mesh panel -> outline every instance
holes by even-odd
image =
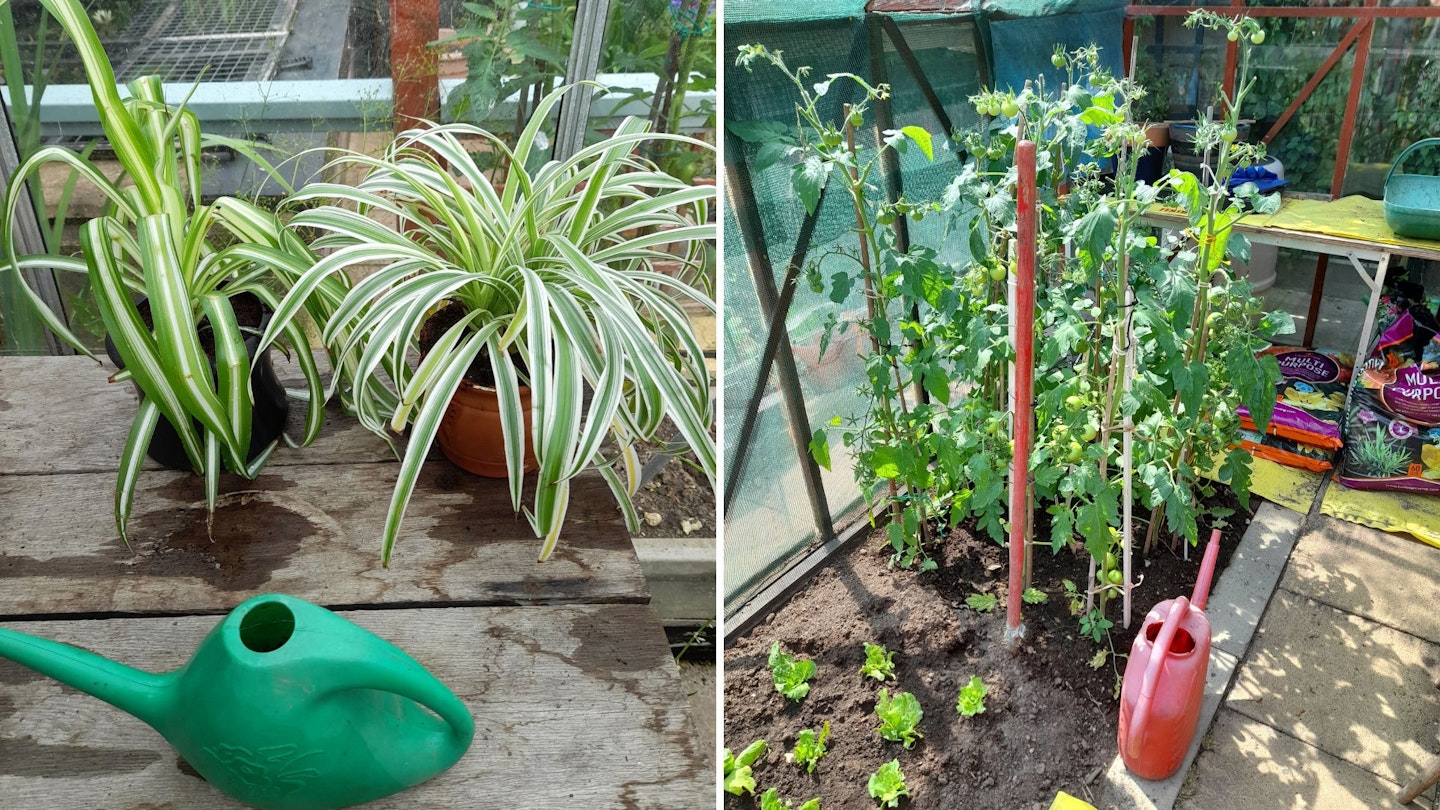
[[[725,520],[726,610],[732,612],[820,538],[808,499],[794,437],[806,438],[837,416],[844,422],[862,412],[866,402],[858,395],[868,344],[855,325],[833,338],[823,355],[819,345],[828,316],[854,319],[864,315],[863,291],[858,287],[839,305],[800,282],[784,324],[795,359],[809,425],[790,425],[782,388],[772,370],[758,413],[747,413],[769,325],[763,317],[744,250],[726,250],[725,339],[725,455],[728,471],[744,465]],[[973,26],[968,16],[898,23],[904,39],[953,125],[966,128],[977,121],[967,97],[978,90],[981,68]],[[757,42],[782,52],[789,67],[811,66],[810,82],[840,71],[873,78],[870,30],[863,20],[832,20],[804,25],[727,25],[726,39],[733,46]],[[792,191],[789,166],[776,165],[752,176],[753,194],[777,288],[782,284],[805,212]],[[731,64],[726,69],[727,115],[731,120],[793,123],[798,91],[777,69],[757,64],[750,73]],[[854,210],[848,196],[838,187],[825,195],[805,258],[825,277],[842,270],[853,272],[851,260],[834,254],[834,248],[856,246]],[[941,124],[889,36],[878,38],[892,91],[891,112],[894,126],[919,125],[941,136]],[[821,470],[821,483],[837,532],[863,515],[863,494],[854,482],[854,461],[836,436],[832,436],[832,470]],[[940,148],[933,163],[913,148],[900,158],[900,174],[906,195],[913,199],[937,198],[958,171],[954,152]],[[942,259],[963,259],[968,235],[950,235],[934,217],[911,225],[912,238],[941,249]],[[858,99],[845,82],[837,82],[821,103],[821,114],[838,122],[844,102]],[[732,204],[725,211],[726,245],[743,245]],[[873,109],[864,130],[857,132],[857,146],[874,155]],[[727,151],[726,159],[752,162],[758,146],[748,143]],[[735,446],[744,421],[754,418],[754,437],[746,449]],[[726,6],[726,21],[732,20],[733,4]]]

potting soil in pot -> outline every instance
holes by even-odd
[[[1384,310],[1387,321],[1353,387],[1345,425],[1345,452],[1337,479],[1346,486],[1359,489],[1440,493],[1440,370],[1426,371],[1426,365],[1435,370],[1440,356],[1435,318],[1426,304],[1416,302],[1420,296],[1395,295],[1386,300]]]

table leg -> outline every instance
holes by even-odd
[[[1314,335],[1319,316],[1320,303],[1323,296],[1323,288],[1328,266],[1328,255],[1323,253],[1318,256],[1312,288],[1310,302],[1302,344],[1308,347],[1313,346]]]
[[[1362,271],[1361,274],[1370,290],[1369,300],[1356,354],[1356,360],[1357,368],[1363,365],[1366,358],[1366,352],[1378,307],[1391,256],[1389,253],[1383,253],[1377,265],[1376,274],[1373,280]],[[1359,262],[1352,256],[1351,261],[1359,268]]]

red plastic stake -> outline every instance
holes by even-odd
[[[1011,527],[1010,534],[1006,640],[1012,648],[1018,646],[1025,634],[1021,611],[1026,547],[1029,539],[1031,519],[1028,492],[1028,468],[1033,422],[1033,359],[1037,214],[1036,167],[1036,143],[1021,139],[1016,146],[1016,163],[1018,172],[1015,294],[1013,298],[1012,337],[1015,349],[1014,382],[1011,388],[1013,424],[1013,445],[1009,514]]]

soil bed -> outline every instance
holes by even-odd
[[[667,418],[658,431],[653,443],[635,445],[642,467],[663,464],[649,481],[641,485],[633,499],[634,506],[640,518],[640,530],[635,536],[650,538],[713,538],[717,536],[715,493],[692,450],[666,460],[662,451],[668,441],[682,441],[678,430]]]
[[[1124,670],[1125,658],[1113,656],[1097,669],[1089,662],[1102,647],[1080,634],[1061,581],[1083,582],[1087,565],[1083,553],[1035,546],[1033,584],[1049,596],[1045,603],[1024,606],[1027,642],[1018,656],[1003,646],[1006,549],[962,526],[935,551],[939,569],[924,574],[891,567],[883,530],[839,553],[796,596],[725,650],[725,745],[737,753],[756,739],[767,739],[770,748],[753,769],[759,794],[772,786],[795,804],[819,796],[823,807],[861,808],[878,806],[867,794],[867,779],[881,764],[898,757],[910,794],[900,808],[1048,808],[1058,789],[1083,798],[1092,797],[1097,778],[1115,756],[1118,719],[1117,673]],[[1191,549],[1188,561],[1161,544],[1140,571],[1145,579],[1135,588],[1132,627],[1122,630],[1118,600],[1107,609],[1115,651],[1125,654],[1153,604],[1193,590],[1202,549]],[[897,682],[883,684],[891,692],[914,693],[925,712],[918,728],[925,736],[910,750],[879,737],[874,709],[879,682],[860,676],[865,642],[880,643],[895,654]],[[787,653],[814,660],[818,667],[808,696],[798,704],[775,691],[767,665],[768,650],[776,640]],[[828,750],[813,775],[785,759],[802,728],[819,728],[827,719],[832,724]],[[1228,491],[1211,503],[1237,509],[1223,535],[1218,570],[1223,570],[1249,523],[1250,513],[1237,507]],[[957,695],[973,674],[990,686],[983,714],[967,719],[956,712]],[[1000,606],[984,615],[964,605],[967,595],[993,592]],[[726,796],[727,810],[758,807],[758,798]]]

